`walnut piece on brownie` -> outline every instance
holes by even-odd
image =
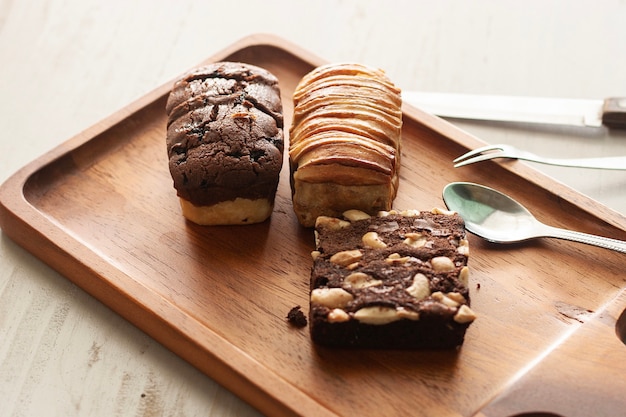
[[[384,211],[373,217],[356,209],[345,212],[342,219],[322,216],[318,217],[315,227],[316,250],[312,252],[311,288],[309,315],[311,338],[317,344],[335,347],[417,349],[435,349],[454,348],[462,345],[466,331],[476,316],[469,306],[468,269],[469,247],[462,218],[456,213],[438,209],[430,211]]]
[[[184,216],[193,222],[204,225],[229,224],[249,224],[264,221],[271,215],[283,162],[283,152],[284,148],[282,103],[277,78],[265,69],[250,64],[234,62],[218,62],[195,69],[176,81],[168,97],[166,111],[168,116],[166,140],[170,171]]]

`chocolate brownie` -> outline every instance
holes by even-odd
[[[316,249],[312,254],[314,259],[311,273],[310,330],[313,341],[321,345],[340,347],[413,349],[418,348],[440,349],[457,347],[463,343],[465,332],[476,316],[470,308],[467,265],[469,252],[463,219],[455,213],[436,209],[430,212],[408,211],[381,212],[376,216],[370,216],[363,212],[354,210],[344,213],[344,218],[319,217],[315,225]]]
[[[252,211],[257,201],[263,201],[265,210],[273,204],[283,160],[283,150],[284,146],[282,105],[277,78],[266,70],[249,64],[230,62],[219,62],[199,68],[189,73],[174,84],[166,105],[168,117],[167,130],[167,148],[169,159],[169,167],[177,194],[183,201],[190,203],[197,208],[205,208],[226,202],[252,202]]]

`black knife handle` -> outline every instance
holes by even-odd
[[[602,111],[602,121],[603,125],[613,128],[626,128],[626,97],[614,97],[605,99]]]

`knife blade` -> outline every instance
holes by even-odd
[[[626,97],[613,97],[602,100],[496,95],[480,95],[432,92],[403,91],[402,96],[405,101],[420,109],[438,116],[465,119],[534,123],[596,127],[605,126],[613,128],[626,128]]]

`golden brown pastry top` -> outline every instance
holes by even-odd
[[[327,181],[348,185],[378,184],[391,181],[396,187],[399,164],[402,120],[400,91],[381,70],[354,63],[340,63],[318,67],[303,77],[294,93],[294,113],[290,134],[290,145],[289,152],[291,168],[295,178],[304,181],[322,182]],[[342,169],[342,167],[363,168],[367,175],[360,169]],[[333,169],[322,169],[332,164]]]

